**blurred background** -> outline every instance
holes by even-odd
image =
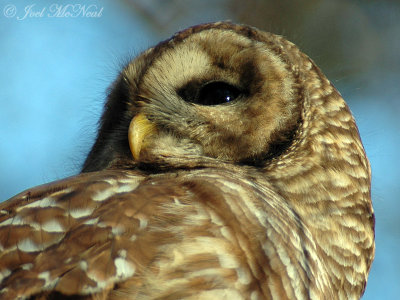
[[[284,35],[295,43],[317,63],[346,99],[356,118],[373,171],[372,193],[376,215],[376,236],[377,250],[364,299],[399,299],[400,289],[400,220],[398,216],[400,187],[400,162],[398,151],[400,144],[400,1],[344,0],[305,0],[301,1],[235,0],[120,0],[42,1],[0,0],[0,200],[4,200],[29,187],[68,176],[77,173],[94,140],[98,118],[101,114],[107,88],[114,79],[122,65],[137,54],[177,31],[198,23],[223,20],[249,24],[264,30]]]

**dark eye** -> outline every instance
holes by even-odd
[[[224,82],[210,82],[201,87],[200,91],[198,93],[194,102],[199,104],[206,105],[216,105],[230,102],[234,100],[241,94],[240,90],[233,86]]]

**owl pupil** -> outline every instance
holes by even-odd
[[[206,105],[216,105],[230,102],[236,99],[240,95],[240,91],[235,87],[231,85],[224,82],[212,82],[206,84],[202,86],[194,102],[199,104]]]

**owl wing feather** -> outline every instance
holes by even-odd
[[[143,197],[136,197],[132,192],[137,188],[141,178],[121,172],[105,172],[80,175],[25,191],[6,202],[1,204],[0,244],[3,249],[0,255],[2,281],[1,285],[3,297],[13,299],[18,296],[28,296],[46,290],[53,289],[65,294],[86,294],[110,287],[117,281],[124,279],[134,272],[134,266],[128,259],[122,249],[127,243],[127,233],[132,235],[140,229],[139,222],[145,222],[136,215],[146,206]],[[124,200],[129,193],[133,200],[129,213],[121,207],[128,205]],[[138,258],[139,254],[135,250],[132,254]]]
[[[228,295],[265,295],[268,287],[261,284],[268,277],[274,287],[269,294],[279,293],[303,299],[310,284],[326,285],[323,275],[318,278],[312,278],[311,270],[320,262],[314,262],[307,257],[307,251],[315,252],[315,245],[291,208],[273,191],[250,180],[239,180],[239,175],[215,169],[147,177],[128,171],[102,171],[83,174],[28,190],[1,204],[0,243],[2,249],[0,260],[1,287],[2,299],[26,298],[30,296],[55,292],[65,295],[95,295],[103,297],[114,295],[116,299],[134,295],[152,297],[160,297],[173,294],[178,298],[200,293],[207,297],[224,293]],[[296,277],[301,286],[294,286],[289,277],[281,279],[284,271]],[[204,290],[204,283],[214,286]]]

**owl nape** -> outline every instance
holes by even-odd
[[[370,194],[370,169],[354,118],[342,97],[311,59],[283,37],[248,26],[217,22],[188,28],[142,53],[124,67],[110,89],[96,140],[84,164],[81,174],[29,189],[0,204],[0,299],[9,299],[284,299],[358,299],[363,295],[374,254],[374,217]]]

